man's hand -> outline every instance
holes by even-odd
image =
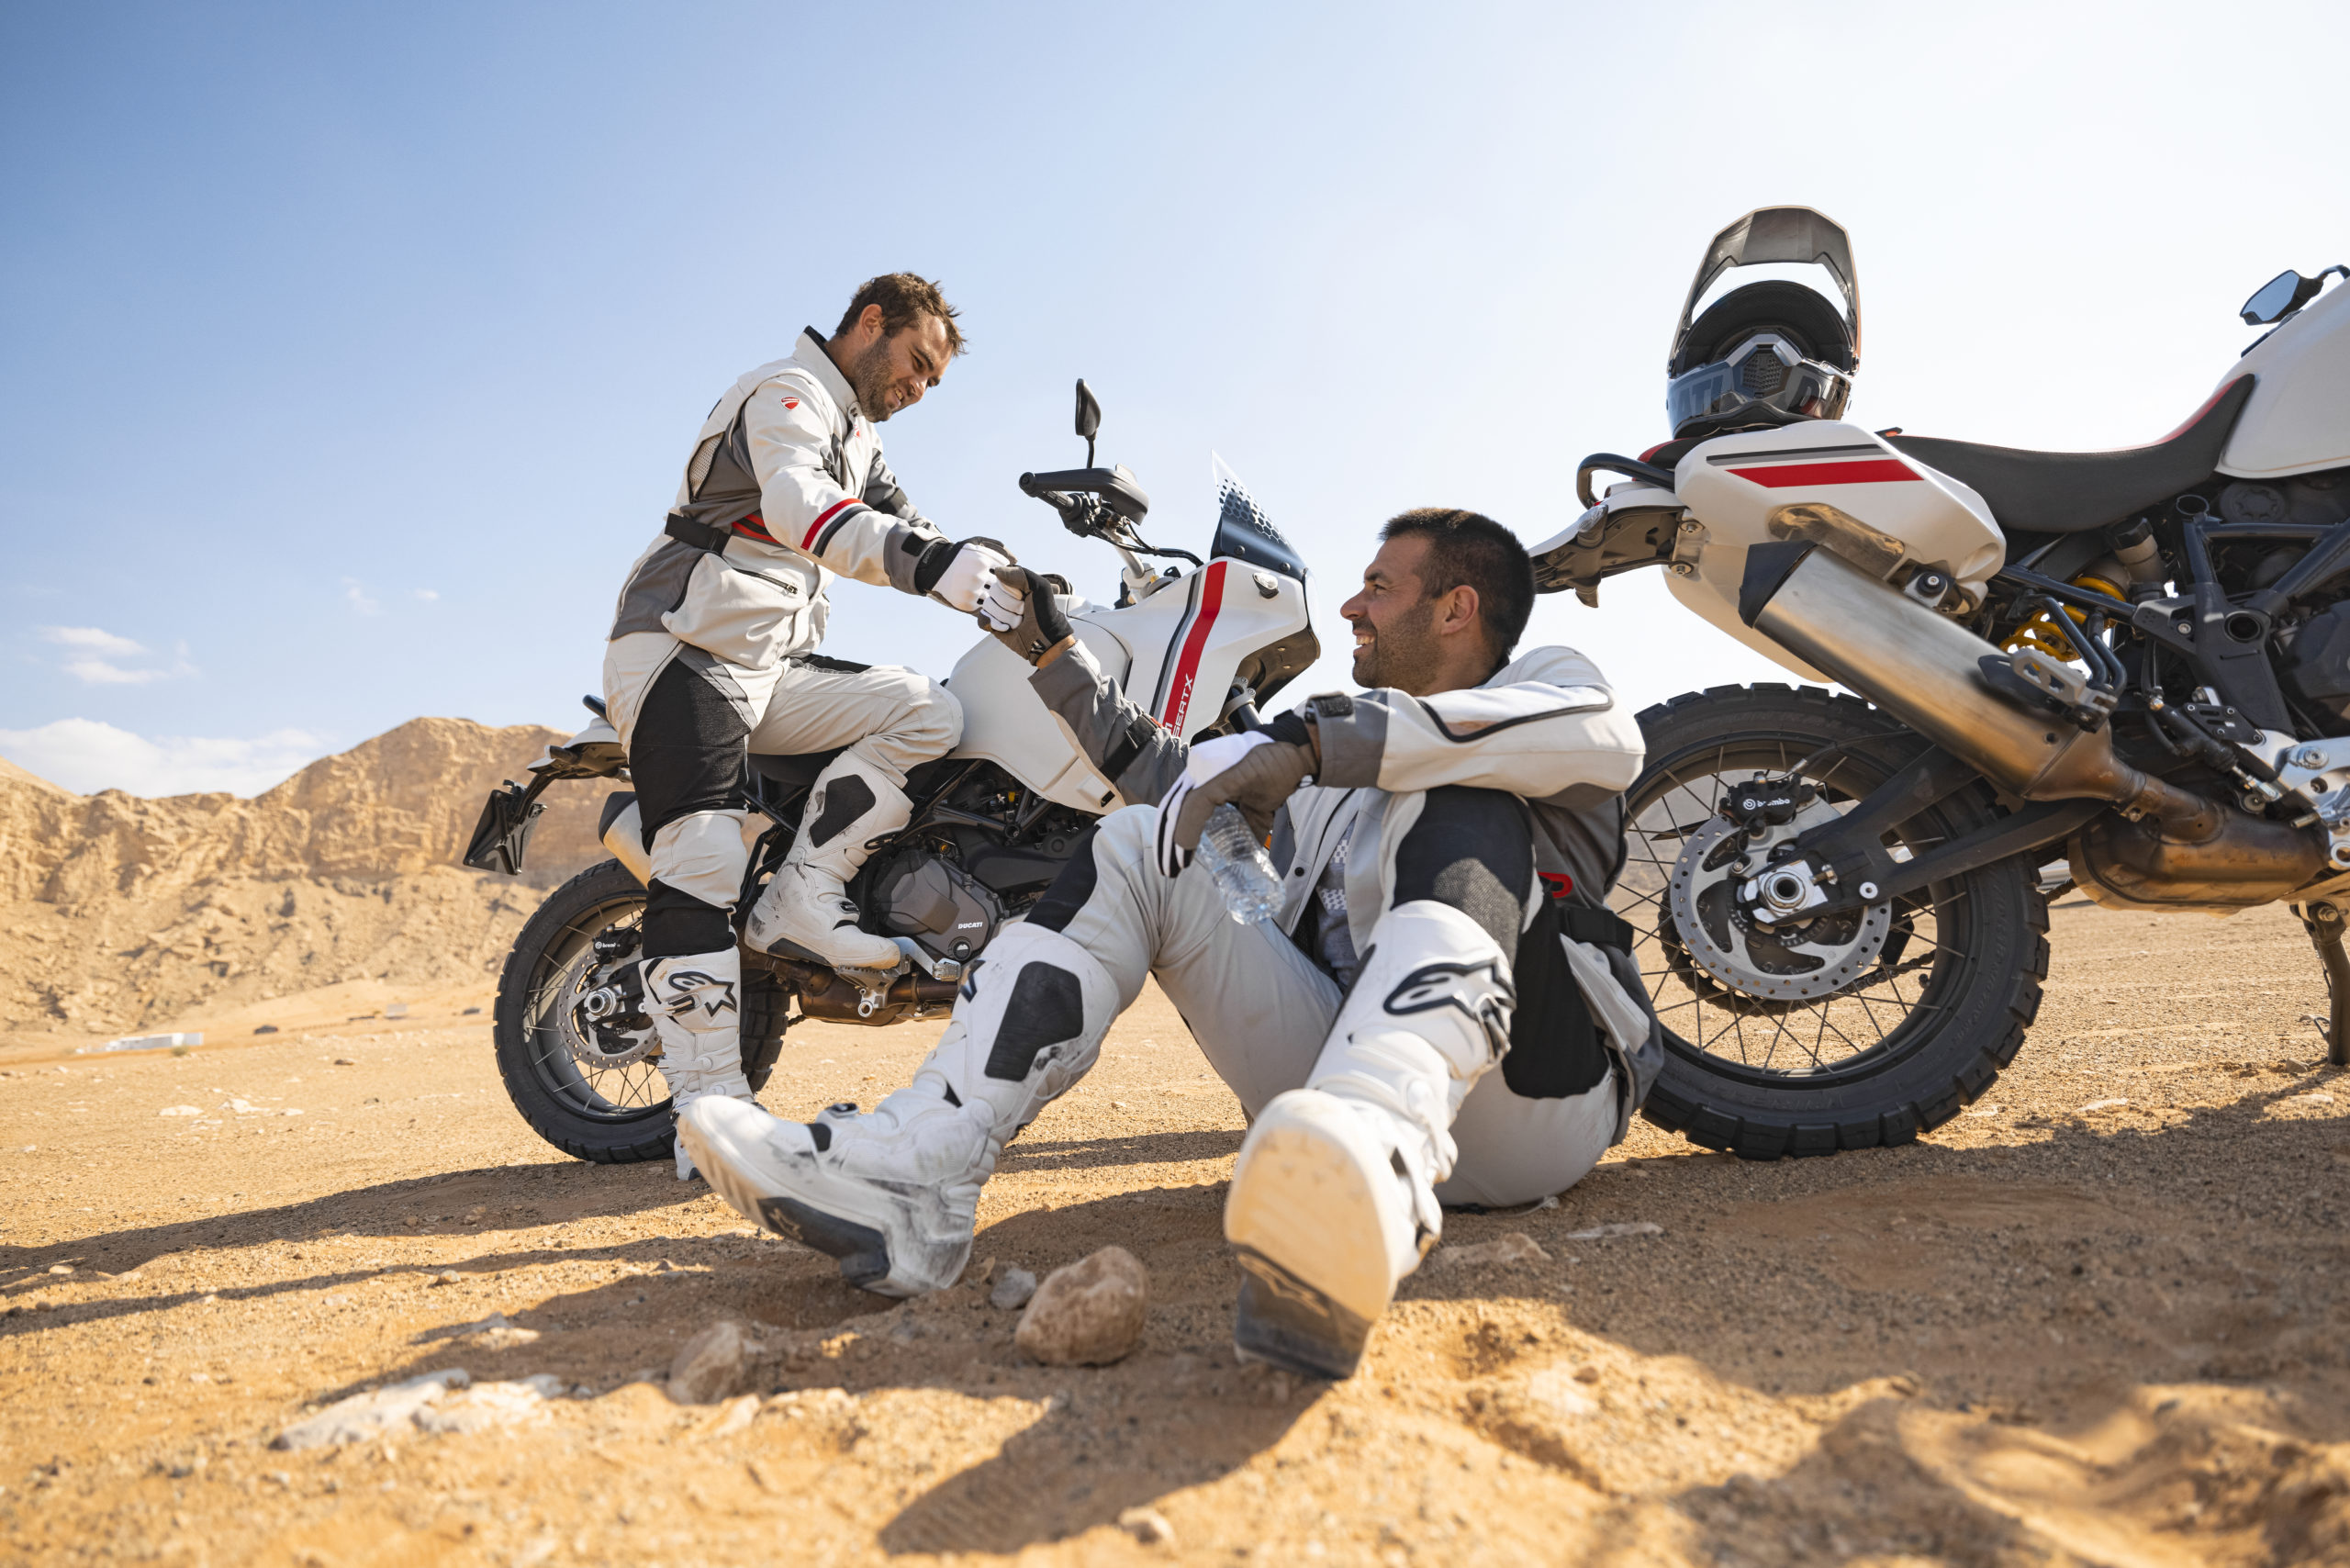
[[[942,541],[928,547],[914,572],[914,583],[919,590],[965,613],[977,611],[997,569],[1013,566],[1013,557],[997,541],[975,539],[955,543]]]
[[[1073,635],[1070,624],[1058,603],[1057,594],[1066,588],[1054,578],[1014,566],[997,567],[978,613],[983,627],[1026,661],[1035,665],[1050,650]]]
[[[1208,816],[1221,804],[1234,803],[1259,838],[1270,831],[1275,814],[1318,766],[1315,733],[1292,713],[1284,715],[1267,730],[1213,739],[1191,747],[1183,778],[1160,801],[1156,858],[1162,872],[1174,877],[1191,863]]]

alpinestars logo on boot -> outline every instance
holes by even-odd
[[[1491,959],[1472,964],[1435,962],[1413,970],[1383,1001],[1387,1014],[1402,1016],[1451,1007],[1482,1027],[1497,1051],[1505,1047],[1515,1000],[1514,986],[1501,974],[1498,963]]]
[[[736,1011],[734,982],[723,980],[700,970],[689,969],[676,972],[666,978],[672,995],[664,1001],[665,1009],[674,1017],[690,1014],[699,1005],[707,1015],[714,1016],[722,1013]]]

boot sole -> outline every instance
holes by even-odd
[[[1370,1321],[1353,1314],[1260,1254],[1243,1248],[1238,1260],[1246,1273],[1238,1298],[1235,1332],[1235,1349],[1243,1361],[1257,1361],[1305,1376],[1341,1382],[1358,1370],[1371,1328]]]
[[[1367,1156],[1339,1111],[1311,1103],[1275,1102],[1253,1128],[1227,1197],[1225,1229],[1248,1275],[1241,1290],[1236,1326],[1236,1348],[1243,1354],[1315,1377],[1345,1378],[1358,1368],[1371,1324],[1393,1295],[1380,1206],[1371,1182],[1390,1179],[1384,1166],[1366,1169]]]
[[[885,1230],[816,1206],[803,1199],[777,1190],[774,1182],[760,1179],[726,1144],[713,1138],[691,1118],[683,1118],[677,1130],[708,1183],[741,1215],[774,1234],[836,1258],[843,1277],[855,1287],[886,1296],[904,1298],[938,1287],[923,1282],[895,1280],[889,1235]],[[819,1172],[808,1172],[817,1183],[825,1180]]]

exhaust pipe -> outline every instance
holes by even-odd
[[[2031,801],[2088,798],[2108,801],[2131,814],[2153,815],[2178,835],[2204,839],[2218,829],[2220,807],[2129,766],[2115,755],[2109,731],[2085,732],[2049,716],[2030,714],[1986,690],[1977,678],[1978,660],[2000,651],[1941,613],[1877,581],[1827,549],[1801,543],[1752,547],[1739,604],[1741,620],[1979,769],[2005,790]]]
[[[2000,652],[1959,624],[1818,545],[1789,543],[1751,548],[1739,606],[1741,620],[1982,772],[2001,789],[2029,801],[2091,798],[2111,803],[2129,822],[2101,817],[2076,834],[2071,846],[2077,885],[2098,902],[2120,907],[2225,913],[2285,897],[2325,866],[2325,853],[2314,834],[2234,812],[2140,770],[2115,755],[2109,727],[2092,732],[2018,708],[1979,683],[1979,661]]]

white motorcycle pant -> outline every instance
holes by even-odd
[[[1071,1062],[1089,1068],[1113,1017],[1134,1002],[1147,977],[1155,978],[1185,1021],[1212,1067],[1253,1119],[1277,1094],[1306,1086],[1326,1055],[1345,999],[1337,984],[1276,926],[1232,921],[1204,867],[1168,879],[1153,864],[1157,807],[1135,807],[1106,817],[1026,921],[1029,926],[1058,933],[1113,978],[1114,1007],[1085,1003],[1086,1017],[1043,1030],[1077,1036],[1062,1051]],[[1587,1173],[1610,1144],[1617,1125],[1619,1091],[1614,1068],[1594,1062],[1579,1071],[1483,1072],[1451,1117],[1451,1170],[1434,1190],[1442,1204],[1503,1206],[1529,1203],[1567,1189]],[[1397,883],[1410,881],[1414,864],[1438,868],[1419,874],[1423,886],[1386,887],[1382,916],[1399,902],[1503,902],[1516,908],[1472,910],[1483,922],[1515,925],[1525,899],[1533,896],[1530,857],[1519,888],[1447,869],[1479,854],[1475,841],[1519,819],[1516,801],[1479,790],[1432,790],[1397,855]],[[1412,942],[1426,923],[1382,920],[1377,931],[1390,941]],[[1451,954],[1382,954],[1379,968],[1443,961]],[[1051,960],[1051,943],[1020,944],[1016,969]],[[1017,989],[1020,974],[980,971],[979,985]],[[991,1057],[990,1042],[973,1040],[972,1059]],[[1524,1094],[1509,1081],[1514,1075],[1538,1091]],[[1502,857],[1526,854],[1522,838]]]
[[[846,748],[825,774],[857,765],[901,789],[911,767],[949,753],[961,738],[962,707],[943,686],[918,672],[897,666],[867,666],[805,654],[758,669],[735,665],[662,633],[636,633],[609,643],[603,676],[609,715],[627,752],[652,868],[643,947],[648,959],[733,949],[733,912],[744,890],[757,818],[735,807],[749,754],[799,756]]]

